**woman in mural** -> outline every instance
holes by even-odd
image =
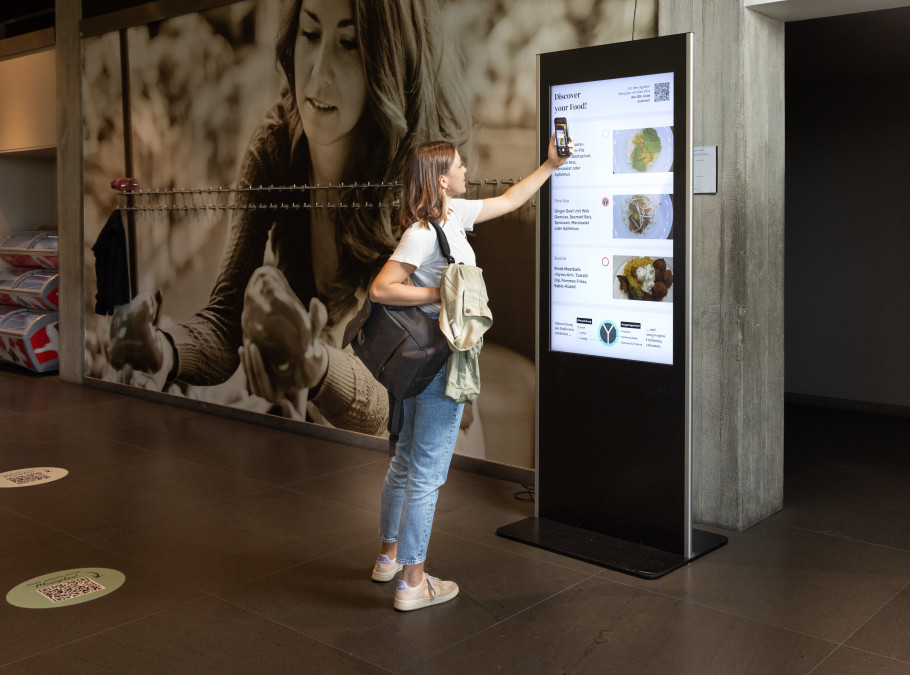
[[[402,236],[396,249],[370,286],[370,299],[379,303],[406,306],[418,306],[432,316],[439,313],[441,275],[447,264],[438,248],[436,232],[429,224],[430,219],[441,225],[457,261],[475,265],[474,253],[464,233],[475,225],[512,212],[529,200],[557,168],[569,158],[557,155],[554,135],[550,141],[547,160],[538,169],[497,197],[480,200],[452,199],[466,193],[466,168],[453,144],[440,140],[418,146],[409,155],[405,170],[401,212]],[[403,424],[397,447],[382,488],[380,523],[381,549],[371,577],[376,581],[390,581],[399,570],[403,570],[396,591],[394,607],[405,612],[445,602],[457,596],[458,585],[425,574],[424,568],[438,490],[445,481],[455,445],[463,405],[446,396],[446,369],[445,365],[421,394],[403,401]]]
[[[390,192],[332,188],[321,191],[242,191],[218,278],[207,306],[186,321],[166,331],[154,327],[155,305],[149,298],[114,318],[111,364],[134,373],[134,379],[161,389],[171,382],[205,386],[224,382],[242,365],[250,392],[269,401],[286,416],[309,419],[371,434],[381,433],[387,419],[387,394],[350,351],[339,350],[344,325],[365,295],[366,287],[396,245]],[[286,80],[281,95],[256,128],[242,163],[238,186],[344,185],[369,182],[397,183],[408,150],[427,139],[443,138],[463,147],[469,142],[470,123],[469,102],[457,87],[462,78],[448,77],[444,87],[438,78],[444,64],[449,75],[454,62],[441,48],[435,0],[294,0],[284,3],[276,44],[277,58]],[[290,200],[327,201],[300,211],[250,207],[280,203],[281,195]],[[372,208],[327,208],[333,202],[371,202]]]

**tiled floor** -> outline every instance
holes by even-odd
[[[441,607],[404,614],[391,609],[394,585],[371,583],[368,575],[376,549],[378,493],[387,460],[383,454],[259,427],[0,367],[0,472],[29,467],[65,467],[66,478],[39,486],[0,490],[0,591],[42,574],[81,567],[113,568],[127,576],[122,588],[90,602],[51,609],[24,609],[0,602],[0,669],[5,673],[674,673],[910,673],[910,420],[788,406],[786,509],[744,533],[726,532],[728,545],[657,581],[640,580],[497,537],[495,528],[533,514],[532,504],[514,498],[518,485],[454,470],[440,497],[427,569],[461,584],[461,596]]]

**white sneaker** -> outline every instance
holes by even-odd
[[[402,565],[398,563],[396,559],[391,559],[383,554],[378,556],[372,572],[372,580],[379,582],[386,582],[391,580],[397,573],[403,569]]]
[[[416,587],[410,587],[403,579],[399,579],[394,602],[395,609],[402,611],[408,611],[446,602],[457,596],[459,589],[456,583],[452,581],[446,581],[424,574],[422,582]]]

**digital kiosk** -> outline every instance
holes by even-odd
[[[657,578],[726,543],[725,537],[691,528],[691,327],[692,67],[693,35],[685,34],[539,55],[538,62],[540,153],[543,162],[550,134],[569,135],[575,152],[542,189],[538,206],[537,444],[535,517],[501,527],[497,534],[645,578]]]

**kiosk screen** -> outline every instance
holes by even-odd
[[[664,364],[673,364],[674,237],[674,77],[672,72],[550,86],[551,129],[557,118],[565,119],[574,147],[574,155],[550,178],[550,347],[553,351]]]

